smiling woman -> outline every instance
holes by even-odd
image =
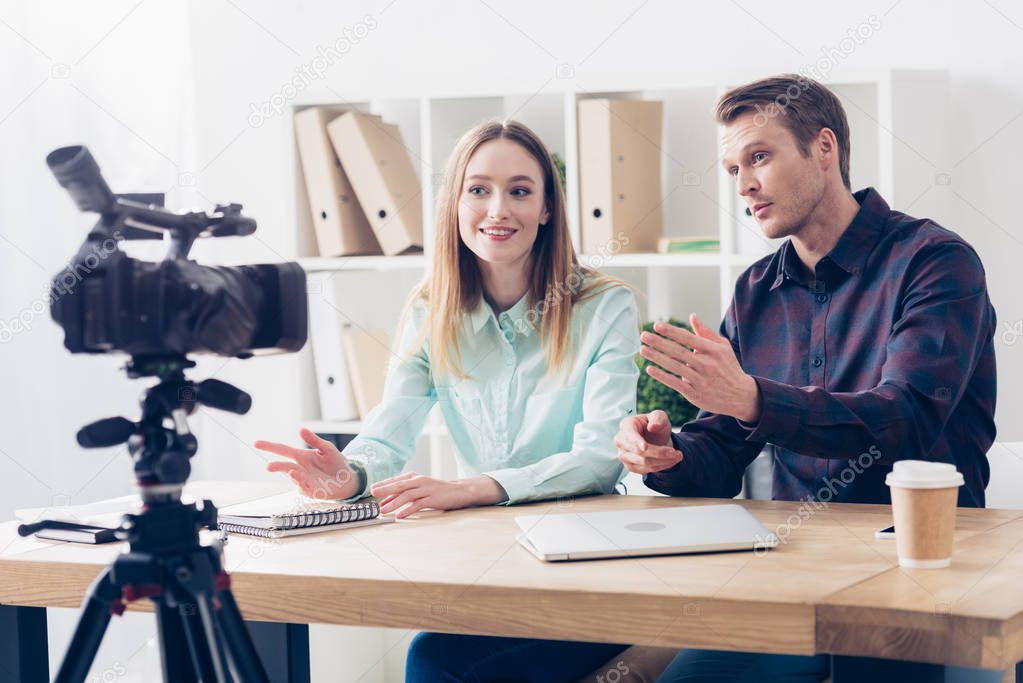
[[[382,512],[407,517],[422,509],[451,509],[612,491],[623,472],[612,440],[620,419],[634,412],[638,372],[632,359],[639,348],[636,308],[632,292],[619,281],[579,265],[568,231],[563,191],[552,155],[532,131],[515,121],[493,121],[468,130],[451,154],[437,208],[436,247],[429,278],[413,291],[399,323],[398,356],[388,373],[382,402],[366,418],[362,432],[341,452],[306,429],[300,434],[313,451],[262,441],[255,446],[286,458],[267,467],[290,475],[307,495],[320,498],[351,498],[369,491],[380,498]],[[439,404],[466,478],[451,482],[401,471],[414,454],[416,440],[432,405]]]
[[[258,441],[256,446],[288,458],[267,467],[289,474],[308,496],[332,498],[357,497],[369,490],[380,499],[381,512],[406,517],[426,508],[439,510],[611,492],[624,473],[613,440],[621,419],[635,412],[638,371],[634,358],[640,347],[635,299],[626,285],[579,265],[568,231],[563,190],[552,156],[532,131],[516,121],[494,121],[473,128],[461,138],[449,160],[437,210],[435,250],[429,278],[413,291],[399,325],[399,353],[389,370],[381,403],[367,416],[362,432],[341,452],[306,429],[301,435],[314,450]],[[408,655],[406,680],[448,680],[443,672],[464,667],[457,653],[490,649],[501,668],[514,664],[499,655],[510,647],[539,648],[555,653],[549,642],[420,633]],[[417,437],[433,404],[439,404],[466,478],[450,482],[401,470],[414,454]],[[592,644],[581,656],[544,664],[567,680],[579,676],[624,649],[625,645]],[[536,651],[537,657],[515,658],[518,665],[536,666],[544,654]]]

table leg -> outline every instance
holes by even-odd
[[[310,683],[309,632],[307,624],[299,624],[253,621],[246,621],[245,623],[271,683]]]
[[[0,605],[0,661],[11,679],[23,683],[46,683],[49,678],[46,608],[35,607]]]

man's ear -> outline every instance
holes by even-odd
[[[824,170],[833,165],[837,165],[839,161],[839,156],[837,139],[833,131],[826,127],[821,129],[815,141],[815,151]]]

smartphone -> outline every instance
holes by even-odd
[[[894,525],[875,532],[875,538],[880,539],[891,539],[895,538],[895,529]]]

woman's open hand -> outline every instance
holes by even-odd
[[[307,497],[322,499],[342,499],[351,497],[359,493],[359,476],[351,467],[345,457],[333,443],[321,438],[306,428],[302,428],[299,435],[312,449],[297,448],[283,444],[259,440],[254,443],[255,448],[288,458],[288,460],[270,462],[267,466],[267,471],[287,473]]]

